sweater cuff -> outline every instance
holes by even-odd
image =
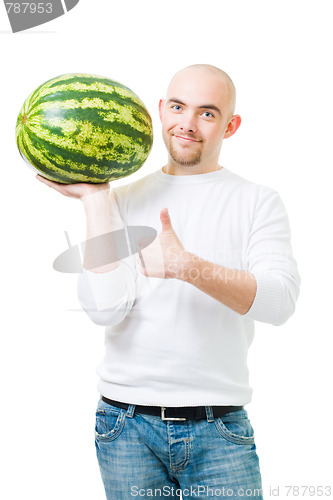
[[[278,324],[281,308],[282,283],[277,277],[267,274],[257,274],[253,273],[256,279],[257,285],[257,290],[255,298],[251,307],[249,310],[244,316],[262,322],[274,324]]]

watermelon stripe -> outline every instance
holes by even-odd
[[[143,107],[145,113],[147,113],[142,103],[138,97],[125,87],[117,86],[96,81],[91,82],[88,84],[83,83],[80,81],[75,81],[70,83],[58,81],[56,85],[50,86],[45,86],[41,89],[36,97],[38,100],[50,94],[53,95],[61,94],[65,92],[72,91],[80,92],[88,94],[95,91],[103,93],[105,95],[110,95],[114,93],[121,97],[130,99],[131,103],[135,103]]]
[[[97,122],[104,127],[107,126],[112,127],[115,119],[121,122],[127,123],[134,129],[144,132],[147,136],[151,136],[147,132],[147,127],[149,127],[149,119],[143,119],[141,114],[136,110],[128,107],[119,107],[115,104],[108,109],[103,108],[99,100],[86,100],[81,103],[73,100],[68,100],[61,102],[43,103],[33,108],[29,115],[30,119],[38,115],[45,115],[46,120],[59,117],[62,119],[70,118],[75,119],[86,119],[90,120],[95,118]],[[102,116],[102,122],[100,119]]]
[[[145,155],[149,147],[145,144],[128,136],[118,133],[116,134],[111,130],[106,133],[99,133],[100,128],[94,129],[87,121],[86,128],[81,124],[81,132],[74,138],[69,140],[65,133],[52,133],[53,129],[48,130],[45,126],[41,129],[37,127],[29,127],[25,133],[31,137],[35,137],[36,141],[41,140],[45,143],[45,147],[58,146],[66,149],[72,155],[83,152],[86,156],[95,158],[99,155],[103,154],[103,158],[113,160],[115,156],[119,156],[117,149],[121,147],[124,151],[124,155],[121,156],[121,161],[125,161],[129,150],[135,152],[138,156]],[[72,125],[76,126],[75,121]]]
[[[63,169],[70,169],[65,165],[70,164],[72,169],[75,165],[81,165],[81,170],[87,168],[91,165],[95,164],[102,167],[105,163],[106,159],[111,162],[113,167],[118,167],[121,163],[126,164],[128,163],[128,156],[129,152],[132,152],[131,163],[139,163],[145,155],[145,152],[138,148],[136,144],[125,147],[124,141],[117,147],[113,145],[112,149],[107,149],[102,159],[97,158],[97,149],[89,143],[76,150],[64,150],[61,141],[50,142],[45,140],[45,137],[38,139],[37,134],[27,131],[24,136],[28,145],[32,150],[33,146],[33,141],[38,153],[35,151],[36,158],[38,154],[39,161],[42,161],[42,155],[50,151],[51,155],[59,156],[59,165],[61,165]],[[135,153],[135,157],[133,157],[133,150]],[[118,161],[115,160],[117,157]]]
[[[134,151],[133,148],[125,149],[123,145],[120,145],[119,149],[123,148],[125,152],[124,156],[120,155],[121,151],[117,154],[117,152],[112,152],[107,158],[103,157],[98,160],[97,156],[86,154],[84,148],[79,151],[66,151],[60,146],[56,144],[47,142],[43,139],[38,141],[34,138],[33,143],[28,134],[26,134],[26,142],[29,148],[35,147],[41,154],[46,153],[51,153],[51,155],[59,156],[60,158],[59,162],[66,169],[66,163],[71,162],[74,164],[81,165],[82,170],[90,166],[95,164],[103,166],[106,160],[106,159],[114,164],[127,164],[130,160],[132,164],[136,156],[136,162],[138,162],[142,159],[140,155],[141,151]],[[91,146],[87,145],[87,151],[89,152]],[[116,161],[116,158],[120,158],[121,161]],[[129,153],[133,154],[129,159]]]
[[[79,113],[75,110],[68,110],[66,113],[66,118],[61,121],[56,116],[52,119],[52,115],[57,113],[47,113],[47,122],[42,123],[42,130],[48,130],[52,131],[53,127],[63,129],[66,136],[66,129],[70,128],[71,132],[89,128],[92,134],[97,135],[100,137],[112,137],[116,134],[123,136],[120,140],[130,140],[130,142],[137,141],[144,143],[149,141],[150,137],[145,131],[142,131],[136,127],[137,123],[133,123],[132,119],[128,124],[123,120],[123,116],[118,114],[114,115],[108,119],[108,112],[105,117],[102,116],[103,112],[92,113],[90,109],[86,110],[82,108]],[[78,121],[78,114],[80,118]]]
[[[117,81],[113,80],[103,77],[92,75],[88,75],[80,73],[74,74],[68,74],[62,75],[58,77],[48,81],[46,87],[51,88],[60,84],[64,84],[69,85],[73,83],[77,83],[78,81],[82,84],[90,85],[96,83],[103,84],[107,86],[116,87],[122,88],[131,92],[127,87]],[[134,93],[131,94],[135,95]]]
[[[55,115],[63,115],[64,116],[66,111],[77,110],[78,113],[84,110],[91,110],[95,113],[97,109],[97,114],[103,114],[106,120],[112,121],[116,112],[119,119],[123,121],[130,121],[132,127],[139,130],[150,131],[150,119],[149,115],[145,116],[137,108],[118,104],[117,102],[113,101],[104,105],[104,101],[98,98],[90,99],[86,98],[79,101],[72,99],[67,99],[63,101],[42,102],[30,110],[29,114],[30,118],[39,113],[45,113],[47,119],[52,113]]]
[[[61,91],[61,102],[68,100],[74,100],[79,104],[83,101],[92,100],[99,99],[101,106],[105,109],[109,109],[111,104],[118,104],[118,107],[128,106],[138,110],[141,113],[147,116],[148,121],[149,117],[144,107],[138,103],[134,102],[132,98],[128,96],[121,95],[115,91],[107,93],[96,90],[89,90],[89,95],[87,95],[87,91],[83,91],[66,89],[66,91]],[[43,96],[38,100],[38,103],[50,102],[55,103],[54,93],[50,93]],[[110,101],[110,97],[112,97],[112,101]]]

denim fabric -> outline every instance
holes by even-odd
[[[220,418],[212,418],[212,407],[206,407],[207,418],[200,420],[190,420],[178,422],[164,421],[159,417],[136,413],[134,404],[126,410],[117,408],[99,400],[96,416],[95,441],[98,461],[106,493],[107,500],[122,500],[156,498],[206,498],[228,498],[239,499],[250,498],[263,499],[259,461],[257,456],[253,430],[245,409],[227,414]]]

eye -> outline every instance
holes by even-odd
[[[214,115],[210,112],[207,111],[203,113],[203,116],[206,118],[212,118],[213,116]]]
[[[176,111],[180,111],[181,110],[181,106],[177,104],[176,104],[172,106],[172,109]]]

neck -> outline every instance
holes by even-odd
[[[172,175],[195,175],[207,173],[219,170],[224,168],[218,164],[208,165],[199,164],[197,165],[179,165],[174,162],[169,160],[169,162],[161,169],[165,174]]]

